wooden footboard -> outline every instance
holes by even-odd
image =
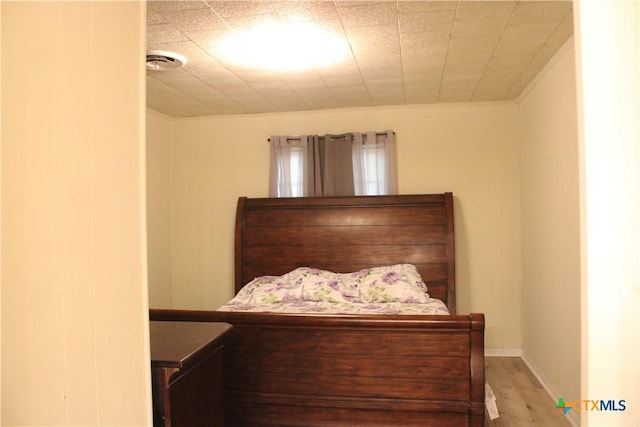
[[[224,363],[224,387],[225,424],[232,426],[356,426],[482,426],[484,422],[484,318],[482,314],[438,316],[321,316],[174,310],[151,310],[151,320],[224,321],[235,326],[225,344]]]

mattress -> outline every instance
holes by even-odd
[[[430,298],[429,301],[422,303],[400,303],[396,302],[378,303],[348,303],[316,301],[301,301],[268,303],[248,304],[231,301],[217,309],[220,311],[247,312],[260,312],[297,314],[373,314],[396,315],[404,314],[413,315],[449,315],[446,305],[441,300]]]

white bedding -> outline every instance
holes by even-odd
[[[376,267],[350,273],[336,273],[302,266],[282,276],[263,276],[255,279],[249,283],[228,303],[218,308],[219,311],[243,311],[285,313],[353,314],[449,314],[446,306],[442,301],[429,296],[427,287],[413,265],[407,264]]]

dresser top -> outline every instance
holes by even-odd
[[[181,368],[197,362],[222,345],[222,339],[232,328],[231,324],[220,322],[192,322],[170,321],[150,321],[151,367],[166,367]]]

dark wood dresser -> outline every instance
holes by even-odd
[[[221,322],[200,322],[150,321],[150,330],[154,427],[211,427],[224,426],[222,395],[222,352],[224,336],[231,330],[232,326]]]

